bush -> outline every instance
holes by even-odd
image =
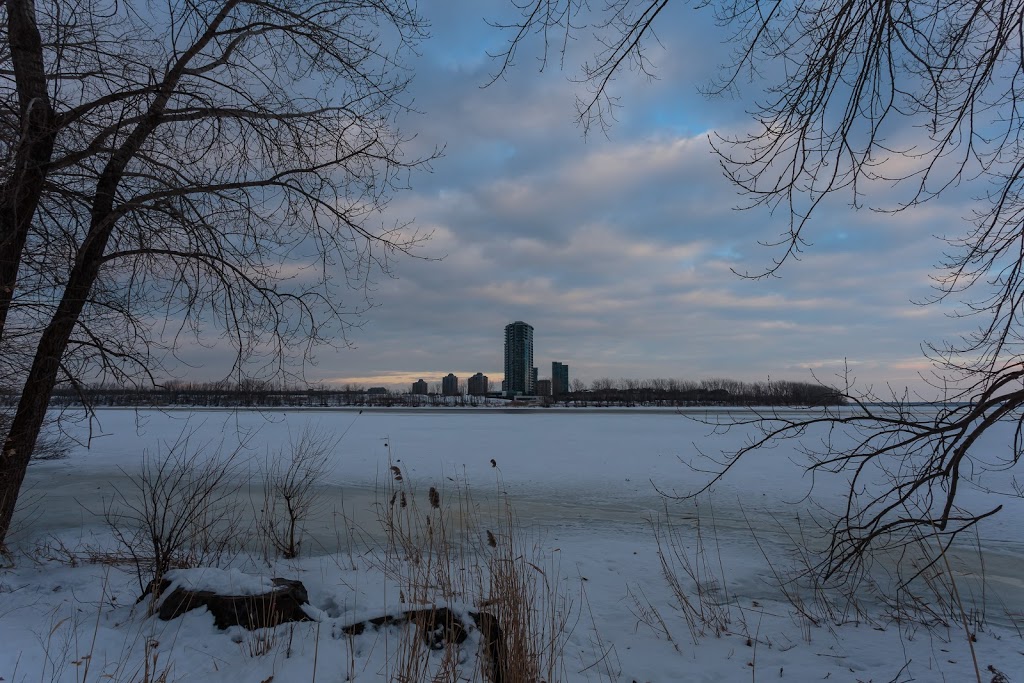
[[[225,456],[219,448],[211,452],[205,447],[192,449],[189,441],[190,433],[181,435],[165,452],[158,450],[156,455],[144,454],[140,473],[122,471],[130,481],[129,487],[115,489],[114,499],[105,505],[104,517],[116,540],[131,558],[137,570],[140,586],[144,593],[152,586],[157,586],[165,573],[173,568],[219,565],[225,556],[236,547],[235,540],[242,530],[242,509],[238,494],[244,481],[240,475],[240,453],[244,448],[244,443]]]
[[[304,531],[304,524],[314,512],[322,497],[319,485],[330,468],[330,459],[337,447],[339,441],[325,432],[307,425],[298,436],[290,441],[287,454],[281,449],[270,456],[263,471],[264,503],[260,516],[259,527],[268,543],[276,553],[288,560],[299,556]]]

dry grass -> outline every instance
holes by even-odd
[[[50,613],[47,632],[38,634],[42,656],[37,657],[40,682],[72,679],[78,683],[168,683],[175,680],[173,664],[160,656],[159,642],[148,633],[141,631],[127,633],[121,650],[111,657],[111,653],[97,652],[97,639],[103,614],[103,606],[109,600],[107,576],[105,575],[100,598],[93,615],[76,605],[58,607]],[[24,680],[15,673],[11,680]]]
[[[521,528],[510,503],[500,494],[488,503],[478,503],[465,485],[454,482],[445,490],[431,486],[423,496],[397,465],[391,465],[379,516],[389,542],[375,561],[398,591],[398,602],[405,607],[446,606],[469,615],[485,613],[494,617],[501,630],[501,640],[488,649],[485,636],[477,629],[472,635],[480,641],[484,671],[499,667],[502,683],[552,683],[563,679],[563,651],[569,632],[567,625],[573,606],[562,586],[557,554],[545,556],[539,543]],[[411,681],[477,680],[476,661],[469,659],[454,645],[422,637],[427,625],[414,621],[404,626],[394,648],[388,680]]]
[[[713,514],[710,520],[712,542],[708,544],[705,538],[706,533],[699,510],[695,505],[696,515],[692,527],[685,528],[674,522],[667,505],[659,516],[649,520],[656,542],[663,577],[675,598],[675,608],[683,615],[693,644],[698,644],[700,638],[708,634],[720,636],[728,632],[732,617],[729,595],[717,540]],[[667,625],[658,607],[644,597],[642,601],[634,591],[635,614],[656,631],[661,631],[672,641]]]
[[[867,623],[878,626],[863,603],[863,599],[869,596],[877,597],[885,593],[868,570],[868,563],[861,563],[850,572],[833,574],[827,580],[822,571],[824,560],[815,548],[821,545],[807,533],[803,519],[798,515],[791,520],[789,526],[769,512],[761,513],[772,520],[778,536],[774,543],[776,551],[769,553],[744,510],[743,515],[752,539],[761,553],[772,576],[774,584],[789,605],[801,627],[803,641],[810,643],[814,629],[824,627],[834,632],[834,627],[846,623]],[[789,558],[781,563],[777,554],[780,550]]]

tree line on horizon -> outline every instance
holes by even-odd
[[[442,396],[439,391],[425,395],[390,391],[379,387],[367,388],[360,384],[303,386],[254,381],[236,382],[191,382],[174,380],[155,388],[144,388],[105,383],[75,387],[62,387],[55,390],[52,405],[56,407],[134,407],[157,406],[206,407],[305,407],[376,406],[386,407],[447,406],[488,406],[488,397],[463,394],[456,396]],[[838,389],[816,383],[783,380],[747,382],[725,378],[710,378],[698,380],[660,379],[637,380],[601,378],[588,383],[576,378],[570,384],[570,390],[561,395],[535,398],[543,405],[563,405],[568,407],[641,406],[743,406],[750,405],[779,406],[785,405],[808,406],[842,405],[846,401]],[[12,392],[0,392],[0,405],[13,405],[18,397]]]
[[[771,380],[750,382],[725,378],[710,378],[698,380],[660,379],[642,380],[601,378],[592,382],[588,387],[578,379],[570,383],[571,395],[574,399],[583,398],[599,405],[797,405],[840,405],[846,402],[842,394],[837,388],[817,383],[782,380]]]

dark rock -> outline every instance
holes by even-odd
[[[301,581],[275,578],[273,591],[254,595],[219,595],[211,591],[193,591],[180,586],[164,596],[157,613],[161,620],[171,620],[191,610],[205,606],[213,616],[215,625],[222,630],[236,624],[250,630],[262,628],[271,628],[283,623],[311,620],[301,606],[308,603],[308,594]]]
[[[137,599],[135,604],[139,604],[148,597],[152,596],[154,600],[159,598],[170,585],[170,581],[166,579],[152,579],[146,586],[144,591]]]
[[[394,615],[386,615],[342,627],[342,632],[348,635],[359,635],[372,628],[410,623],[416,626],[424,640],[431,649],[442,649],[445,644],[460,644],[467,639],[467,630],[461,619],[448,608],[440,607],[404,611]]]
[[[456,613],[445,607],[408,610],[395,614],[382,616],[345,626],[340,630],[347,635],[359,635],[370,629],[409,623],[415,625],[429,647],[440,650],[446,644],[462,644],[467,638],[470,627]],[[481,633],[483,656],[482,667],[487,678],[492,683],[504,683],[507,678],[506,672],[507,666],[504,634],[496,616],[486,612],[468,612],[473,624]]]
[[[497,617],[487,612],[471,612],[470,614],[481,633],[484,655],[484,661],[482,665],[484,672],[492,683],[504,683],[508,677],[506,673],[508,665],[506,653],[506,644],[504,634]]]

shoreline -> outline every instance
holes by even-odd
[[[773,416],[782,417],[800,416],[827,412],[852,414],[861,410],[855,406],[802,407],[798,406],[692,406],[688,407],[670,406],[553,406],[549,407],[531,406],[516,407],[500,406],[317,406],[196,406],[175,405],[171,406],[95,406],[89,409],[96,412],[107,411],[199,412],[220,413],[242,412],[263,413],[350,413],[397,414],[409,415],[418,414],[458,414],[462,413],[485,414],[595,414],[692,416],[739,415],[762,416],[769,419]],[[923,404],[919,406],[905,406],[909,409],[936,410],[936,404]],[[86,410],[81,406],[67,406],[50,410]],[[885,409],[886,405],[873,405],[869,407]]]

